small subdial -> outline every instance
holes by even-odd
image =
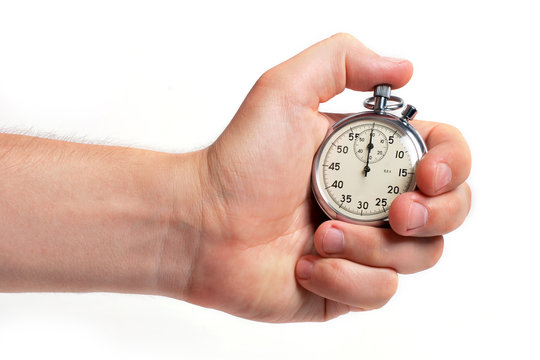
[[[360,160],[366,163],[375,163],[381,160],[385,155],[388,149],[388,140],[384,133],[376,129],[372,128],[361,132],[356,139],[354,145],[354,153]]]

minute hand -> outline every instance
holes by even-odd
[[[364,173],[366,178],[367,176],[367,175],[370,170],[369,165],[370,153],[371,151],[374,147],[372,140],[373,138],[373,129],[372,127],[370,134],[370,141],[367,147],[368,149],[366,165],[364,168]]]

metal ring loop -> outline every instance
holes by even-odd
[[[390,96],[390,98],[388,98],[388,102],[389,101],[395,102],[393,104],[389,104],[388,103],[384,110],[395,110],[400,108],[403,107],[404,103],[402,98],[395,96]],[[366,108],[370,109],[374,109],[375,97],[370,97],[366,99],[365,99],[363,104]]]

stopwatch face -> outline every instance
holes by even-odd
[[[345,119],[338,123],[322,144],[314,160],[313,175],[314,194],[321,207],[332,218],[358,223],[376,223],[386,219],[392,201],[400,194],[414,189],[416,185],[415,178],[416,166],[423,154],[425,147],[420,137],[411,127],[389,117],[368,115]]]

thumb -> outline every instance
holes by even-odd
[[[369,91],[379,84],[384,83],[392,85],[392,88],[398,88],[406,84],[412,76],[413,68],[411,63],[406,60],[382,57],[372,51],[351,35],[339,33],[314,45],[292,58],[266,72],[259,81],[263,83],[265,88],[275,89],[282,93],[285,91],[288,102],[309,107],[316,110],[320,103],[327,101],[347,88],[360,91]]]

